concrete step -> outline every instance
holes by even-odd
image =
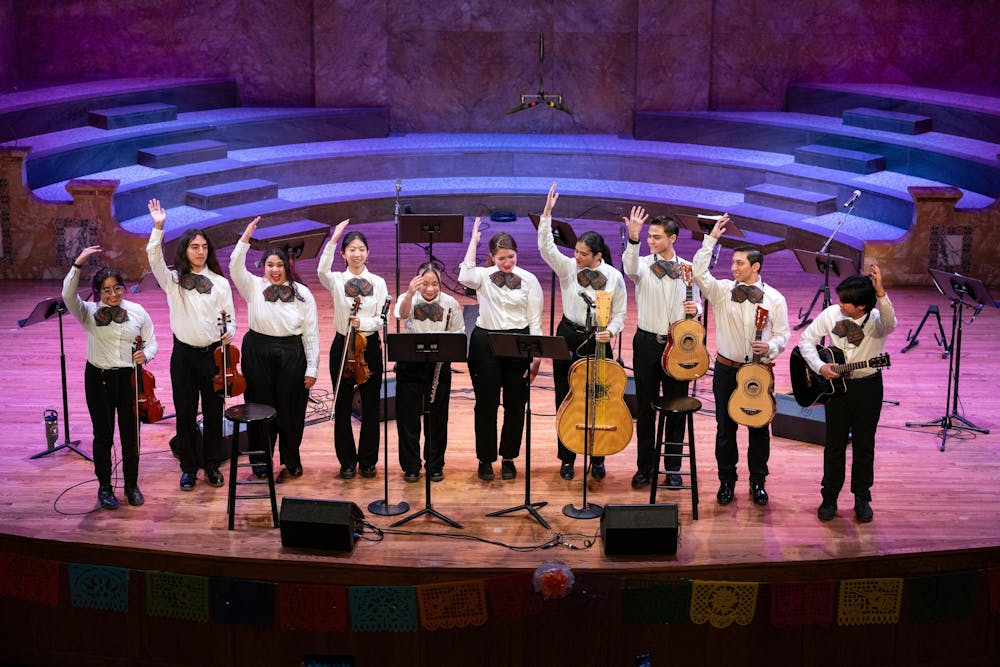
[[[301,219],[290,222],[274,225],[257,229],[249,242],[252,249],[262,251],[277,247],[285,247],[292,259],[312,259],[318,255],[324,241],[331,231],[330,225],[325,223],[309,219]]]
[[[228,151],[227,144],[213,140],[198,140],[144,148],[138,151],[138,164],[153,168],[165,168],[185,164],[197,163],[226,158]]]
[[[211,210],[253,202],[277,197],[278,185],[272,181],[261,179],[248,179],[239,181],[188,190],[185,199],[186,205],[203,210]]]
[[[142,104],[110,108],[92,110],[88,112],[88,124],[99,129],[110,130],[162,122],[173,121],[177,119],[177,107],[171,104],[155,103]]]
[[[861,174],[868,174],[886,170],[886,158],[881,155],[860,151],[815,144],[795,148],[793,152],[797,163],[805,164]]]
[[[909,135],[922,134],[933,130],[933,119],[926,116],[862,107],[858,107],[843,111],[842,119],[845,125]]]
[[[836,198],[828,194],[786,187],[767,183],[749,187],[744,190],[744,203],[773,208],[811,216],[817,216],[827,214],[835,211],[837,207]]]

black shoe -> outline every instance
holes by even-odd
[[[303,469],[300,463],[295,465],[285,467],[285,471],[290,477],[297,478],[303,476]]]
[[[593,461],[591,464],[590,476],[596,480],[603,480],[606,476],[606,470],[605,465],[603,461]]]
[[[361,476],[364,478],[374,478],[376,475],[376,468],[375,464],[370,466],[362,466],[361,471]]]
[[[220,487],[224,485],[224,477],[220,470],[217,468],[206,469],[205,472],[206,478],[209,484],[213,487]]]
[[[720,505],[728,505],[734,500],[734,488],[732,483],[728,482],[721,482],[717,495],[717,500]]]
[[[516,468],[513,460],[504,459],[501,464],[501,480],[511,480],[515,478],[517,474]]]
[[[767,505],[769,498],[763,483],[758,483],[750,482],[750,495],[754,503],[761,506]]]
[[[481,461],[480,460],[478,468],[478,477],[484,481],[493,481],[495,477],[492,464],[491,462]]]
[[[119,508],[119,502],[115,495],[112,486],[100,486],[98,493],[98,498],[100,506],[104,509],[109,510],[113,510]]]
[[[565,480],[571,480],[575,477],[574,467],[574,463],[563,463],[560,468],[560,477]]]
[[[432,482],[439,482],[443,481],[444,477],[443,471],[439,469],[440,470],[435,470],[430,472],[430,478]]]
[[[144,497],[138,487],[125,488],[125,495],[130,506],[140,506],[144,504]]]
[[[414,483],[420,480],[420,472],[404,472],[404,481],[408,483]]]
[[[836,516],[837,510],[837,503],[824,500],[817,510],[817,516],[822,521],[830,521]]]
[[[631,485],[633,489],[639,489],[648,486],[651,481],[650,475],[645,471],[637,471],[633,476],[631,480]]]
[[[668,472],[666,477],[667,487],[672,490],[676,490],[681,488],[684,484],[681,474]]]
[[[356,475],[356,467],[353,466],[349,467],[341,467],[339,474],[340,479],[354,479]]]
[[[182,473],[180,480],[180,488],[185,491],[192,491],[195,487],[197,478],[195,473],[188,473],[184,472],[186,473]]]
[[[252,469],[253,476],[258,479],[265,480],[268,478],[268,474],[266,465],[261,464],[259,465],[254,465]]]
[[[870,506],[870,502],[867,500],[856,498],[854,510],[857,521],[863,523],[867,523],[873,521],[873,512]]]

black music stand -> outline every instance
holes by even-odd
[[[55,446],[49,445],[47,449],[31,456],[32,459],[43,457],[63,449],[68,449],[78,454],[87,460],[93,462],[92,458],[75,446],[82,441],[70,439],[67,384],[66,373],[66,362],[64,346],[64,334],[62,316],[67,310],[62,297],[50,297],[39,302],[27,317],[18,321],[18,326],[22,328],[57,316],[59,324],[60,357],[63,409],[64,433],[64,442]]]
[[[819,299],[822,297],[821,311],[832,304],[830,289],[830,275],[832,274],[839,278],[845,278],[856,275],[859,271],[851,258],[830,254],[826,249],[826,244],[821,252],[814,252],[795,248],[793,251],[803,269],[807,273],[824,276],[823,286],[818,288],[809,306],[804,312],[800,309],[799,314],[800,322],[792,328],[798,331],[813,321],[809,315]]]
[[[568,248],[575,251],[575,247],[577,242],[577,236],[569,223],[552,218],[552,233],[554,241],[557,246]],[[555,271],[551,271],[550,310],[550,328],[549,335],[553,336],[555,327],[555,298],[557,283]],[[529,214],[529,218],[536,230],[540,223],[540,216],[537,214]]]
[[[323,244],[330,232],[330,225],[316,221],[306,219],[265,227],[258,227],[249,241],[250,248],[256,251],[265,251],[271,248],[282,248],[288,253],[290,260],[305,259],[312,259],[318,256]]]
[[[946,443],[950,430],[968,430],[989,435],[989,430],[976,425],[958,413],[961,346],[963,327],[963,310],[966,306],[976,309],[969,323],[973,323],[985,306],[1000,307],[982,282],[976,279],[936,269],[930,269],[929,272],[935,285],[940,292],[951,301],[953,316],[949,363],[949,373],[946,400],[946,411],[943,416],[928,422],[906,422],[907,427],[924,427],[937,426],[942,428],[940,451],[945,451]],[[962,422],[963,426],[954,424],[954,421]]]
[[[389,361],[423,363],[440,363],[461,362],[467,360],[465,333],[398,333],[386,335]],[[425,459],[425,504],[424,508],[392,524],[391,527],[400,526],[420,516],[428,514],[458,529],[464,528],[461,524],[451,519],[434,509],[431,502],[431,482]],[[426,428],[424,434],[425,443],[432,441],[430,412],[432,403],[438,400],[436,395],[424,400],[423,419]]]
[[[464,218],[463,214],[400,214],[399,218],[400,222],[400,243],[427,243],[428,262],[437,262],[433,255],[433,246],[435,242],[446,242],[459,243],[463,241]]]
[[[557,336],[538,336],[522,334],[490,333],[488,337],[492,354],[496,357],[529,358],[533,357],[566,360],[570,358],[568,347],[564,338]],[[536,509],[545,506],[548,502],[532,502],[530,491],[531,461],[531,422],[530,375],[525,378],[528,389],[527,399],[525,410],[525,499],[523,504],[486,514],[487,517],[503,516],[521,510],[527,511],[544,529],[550,529],[550,525],[540,516]]]

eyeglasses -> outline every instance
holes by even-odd
[[[120,285],[115,285],[114,287],[108,288],[102,288],[100,292],[102,296],[112,296],[114,295],[119,296],[125,294],[125,288]]]

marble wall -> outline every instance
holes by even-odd
[[[417,3],[407,0],[220,0],[210,3],[187,0],[75,0],[59,3],[0,0],[0,27],[5,7],[15,7],[17,23],[17,69],[22,79],[77,80],[126,76],[234,76],[246,104],[390,107],[392,131],[583,133],[631,133],[634,110],[781,109],[789,81],[909,83],[1000,90],[1000,43],[993,34],[1000,19],[1000,0],[785,0],[686,0],[670,3],[659,0],[508,0],[464,0]],[[562,93],[573,115],[538,108],[507,115],[522,93],[538,93],[540,73],[546,91]],[[539,64],[539,34],[545,35],[545,60]],[[0,50],[0,82],[4,67]]]

